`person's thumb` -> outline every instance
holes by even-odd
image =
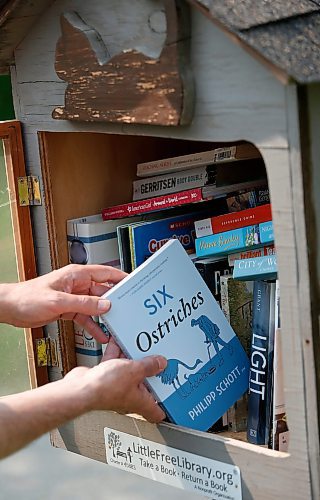
[[[155,356],[148,356],[140,360],[135,362],[139,367],[139,374],[142,379],[149,377],[154,376],[162,372],[166,368],[167,364],[167,359],[162,356],[157,355]]]
[[[95,316],[100,315],[109,311],[111,304],[109,300],[94,296],[80,295],[71,294],[63,293],[63,297],[61,297],[61,314],[72,313],[77,313],[86,315]]]

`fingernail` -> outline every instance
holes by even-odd
[[[108,311],[110,309],[111,305],[110,301],[105,299],[100,299],[98,302],[98,312],[101,313]]]
[[[165,369],[167,365],[167,361],[166,358],[162,357],[163,356],[158,356],[157,359],[158,364],[159,368],[160,371],[161,369],[161,371]]]

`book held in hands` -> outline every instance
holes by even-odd
[[[110,311],[100,317],[128,358],[140,359],[148,355],[160,354],[167,358],[167,368],[157,376],[148,378],[146,383],[156,399],[163,408],[171,422],[198,430],[207,431],[248,388],[248,378],[249,360],[240,342],[205,283],[181,244],[178,240],[170,240],[145,262],[105,294],[112,304]]]

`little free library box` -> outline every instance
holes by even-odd
[[[139,180],[136,166],[159,160],[165,167],[166,159],[223,149],[236,173],[238,159],[230,153],[245,145],[263,170],[270,198],[281,298],[281,329],[283,356],[283,386],[290,437],[286,452],[248,443],[243,432],[201,431],[167,422],[155,426],[134,415],[119,415],[113,412],[92,412],[51,432],[53,445],[137,474],[162,481],[204,497],[266,500],[271,498],[316,499],[320,498],[319,471],[319,303],[320,160],[319,141],[320,112],[319,3],[311,0],[274,2],[190,0],[110,0],[103,0],[0,1],[0,68],[3,75],[10,75],[16,120],[0,123],[16,238],[19,278],[27,279],[67,264],[70,260],[67,233],[67,221],[100,214],[105,209],[133,201],[132,183]],[[41,329],[26,330],[26,336],[31,383],[35,387],[61,378],[77,364],[73,322],[59,321]],[[255,174],[249,163],[242,166],[250,183]],[[206,206],[204,188],[197,186],[202,208]],[[225,199],[209,201],[216,207]]]

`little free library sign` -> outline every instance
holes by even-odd
[[[197,455],[135,436],[105,427],[104,431],[107,463],[112,466],[157,481],[213,499],[242,500],[241,477],[239,467]]]

